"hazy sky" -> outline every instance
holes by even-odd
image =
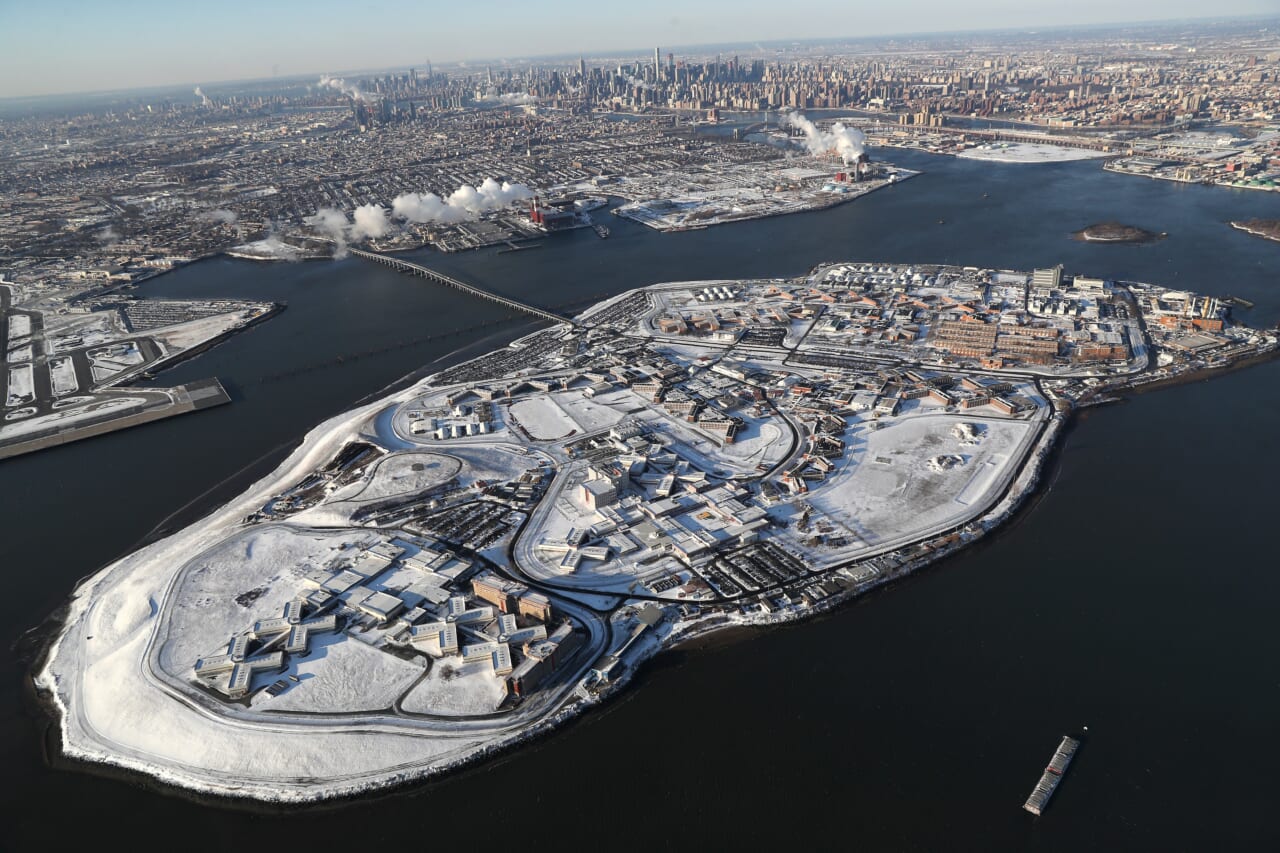
[[[686,44],[1044,26],[1194,17],[1280,13],[1280,0],[1072,0],[903,0],[823,2],[804,0],[441,0],[351,2],[278,0],[199,2],[188,0],[0,0],[0,97],[177,84],[398,66],[469,59],[635,49]]]

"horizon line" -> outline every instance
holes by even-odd
[[[1020,27],[892,32],[872,35],[827,37],[821,36],[758,40],[675,44],[668,46],[667,51],[729,47],[836,42],[870,42],[903,38],[931,38],[980,35],[1025,34],[1086,30],[1104,30],[1140,26],[1154,26],[1211,21],[1231,22],[1264,21],[1280,21],[1279,12],[1273,14],[1215,15],[1192,17]],[[420,67],[423,63],[443,68],[466,67],[470,65],[519,62],[533,64],[543,61],[586,57],[589,51],[465,58],[434,63],[427,57],[422,63],[334,70],[317,70],[280,76],[226,78],[213,81],[194,79],[116,88],[53,91],[36,94],[0,96],[0,105],[49,98],[98,96],[191,86],[224,86],[277,80],[288,82],[327,75],[349,75],[385,73]],[[606,51],[593,59],[648,58],[649,47]]]

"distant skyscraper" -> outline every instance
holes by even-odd
[[[580,79],[585,80],[586,74],[585,60],[580,56],[579,65],[579,73]]]
[[[654,62],[653,64],[655,81],[661,79],[660,47],[655,47],[654,52]]]

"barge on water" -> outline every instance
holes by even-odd
[[[1080,740],[1065,735],[1033,791],[1024,804],[1023,809],[1039,817],[1061,780],[1080,745]]]

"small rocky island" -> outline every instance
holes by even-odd
[[[1073,237],[1078,240],[1088,242],[1140,243],[1153,242],[1167,236],[1164,232],[1156,233],[1134,226],[1112,221],[1090,225],[1080,231],[1074,233]]]
[[[1241,230],[1258,237],[1271,240],[1280,241],[1280,220],[1268,219],[1254,219],[1242,221],[1234,221],[1230,223],[1232,227]]]

